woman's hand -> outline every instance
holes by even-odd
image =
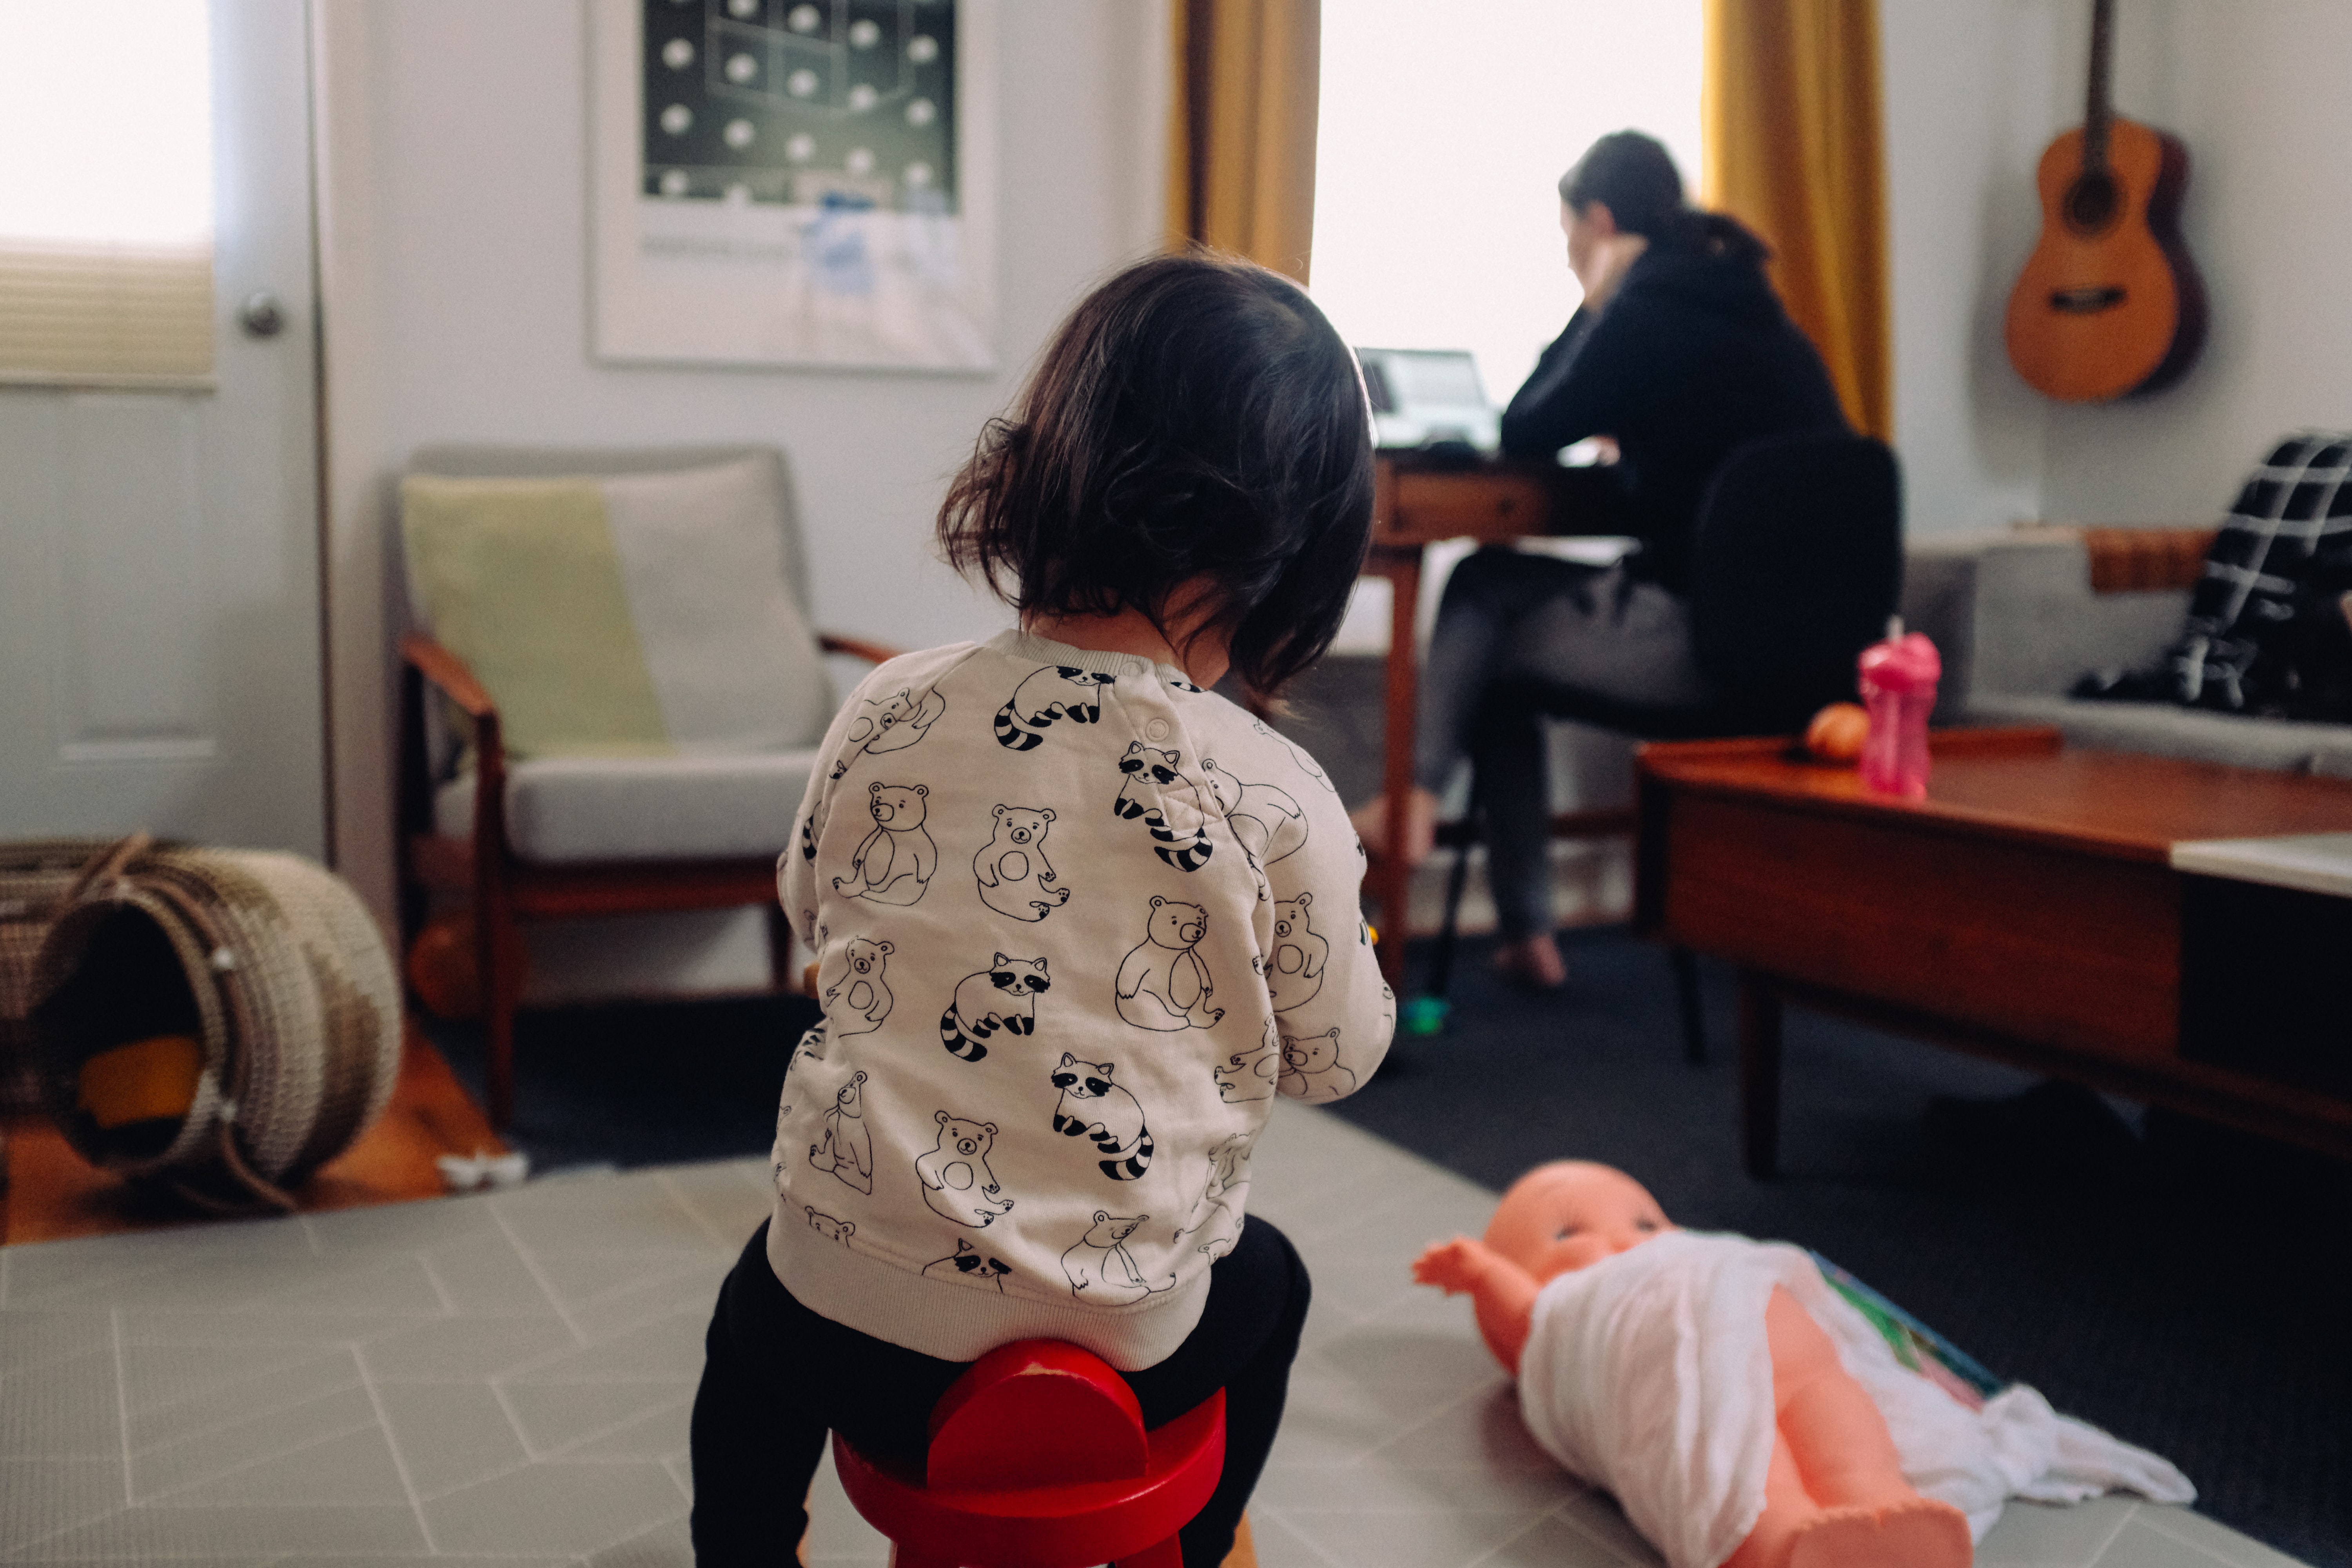
[[[1626,273],[1645,250],[1649,242],[1646,235],[1616,233],[1596,240],[1577,275],[1584,291],[1583,307],[1597,311],[1604,308],[1622,284]]]

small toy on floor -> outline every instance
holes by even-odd
[[[2072,1502],[2122,1488],[2167,1503],[2192,1500],[2195,1489],[2167,1461],[2052,1411],[2035,1390],[2014,1384],[1986,1398],[1942,1366],[1916,1365],[1916,1332],[1898,1349],[1808,1253],[1791,1246],[1676,1229],[1640,1184],[1607,1165],[1566,1161],[1537,1168],[1506,1193],[1482,1242],[1461,1237],[1428,1247],[1412,1266],[1415,1280],[1472,1296],[1482,1337],[1518,1382],[1522,1415],[1537,1442],[1570,1470],[1609,1489],[1673,1568],[1965,1568],[2009,1496]]]

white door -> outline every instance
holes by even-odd
[[[321,857],[326,844],[306,10],[303,0],[211,0],[215,384],[209,391],[0,385],[0,838],[150,830],[216,844],[283,847]],[[35,9],[58,14],[54,0],[0,0],[0,51]],[[281,322],[259,334],[239,318],[255,294],[274,296]],[[90,113],[111,113],[103,47],[92,52]],[[131,21],[112,5],[90,5],[93,31]],[[57,126],[57,155],[68,155],[76,127]]]

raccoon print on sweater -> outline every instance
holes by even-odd
[[[1150,831],[1157,856],[1165,863],[1187,873],[1198,871],[1211,860],[1215,847],[1208,834],[1211,799],[1198,784],[1181,771],[1181,754],[1179,751],[1156,749],[1132,742],[1119,764],[1125,782],[1113,805],[1114,814],[1124,820],[1140,819]]]
[[[961,980],[940,1022],[940,1042],[950,1054],[973,1064],[986,1058],[989,1045],[1000,1034],[1024,1037],[1034,1030],[1034,998],[1051,987],[1046,958],[1015,959],[1000,952],[993,954],[991,966]]]
[[[1072,1137],[1086,1135],[1103,1157],[1097,1163],[1105,1175],[1118,1182],[1140,1178],[1150,1164],[1153,1145],[1141,1106],[1130,1091],[1112,1081],[1113,1063],[1082,1061],[1066,1051],[1049,1080],[1062,1091],[1052,1116],[1054,1131]]]
[[[1116,677],[1065,666],[1040,668],[1023,680],[995,715],[994,733],[998,745],[1015,752],[1032,751],[1043,743],[1048,728],[1063,719],[1077,724],[1091,724],[1100,721],[1099,688],[1114,684]]]

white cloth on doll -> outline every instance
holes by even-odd
[[[1921,1494],[1958,1506],[1979,1541],[1998,1519],[2007,1497],[2072,1503],[2119,1488],[2164,1502],[2190,1502],[2195,1489],[2169,1462],[2054,1411],[2031,1386],[2011,1384],[1975,1412],[1902,1363],[1869,1321],[1828,1283],[1802,1249],[1727,1235],[1670,1230],[1593,1266],[1557,1276],[1538,1293],[1517,1379],[1524,1420],[1538,1442],[1567,1468],[1615,1494],[1633,1525],[1676,1568],[1717,1568],[1744,1541],[1761,1514],[1775,1426],[1773,1384],[1764,1317],[1772,1287],[1783,1286],[1833,1342],[1843,1363],[1885,1415],[1907,1479]]]

